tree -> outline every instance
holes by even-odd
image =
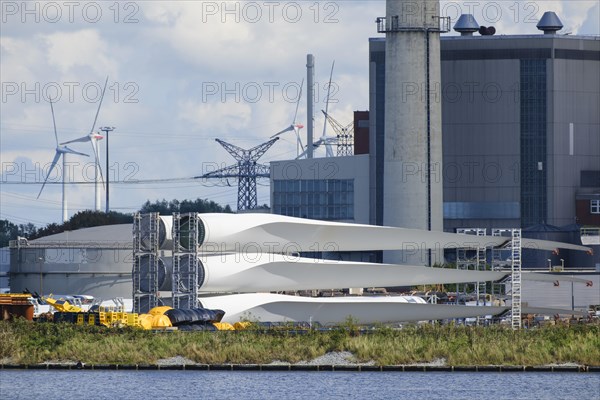
[[[180,201],[175,199],[170,201],[164,200],[157,200],[151,204],[149,200],[145,202],[140,211],[142,213],[157,212],[162,215],[169,215],[175,212],[186,213],[194,212],[205,213],[231,213],[232,211],[228,204],[224,207],[213,201],[199,198],[195,200],[186,200]]]
[[[37,232],[37,228],[32,223],[22,224],[17,225],[7,220],[0,220],[0,247],[6,247],[11,240],[16,240],[19,236],[27,238],[34,236]]]

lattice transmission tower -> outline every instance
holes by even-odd
[[[337,140],[337,156],[349,156],[353,155],[353,150],[354,140],[353,136],[354,132],[354,123],[352,122],[346,125],[343,125],[326,112],[324,112],[326,119],[330,124],[336,134]]]
[[[256,209],[257,205],[257,189],[256,182],[257,178],[268,178],[270,175],[270,167],[266,165],[260,164],[256,161],[280,138],[276,137],[266,142],[247,150],[231,144],[219,139],[214,139],[222,146],[236,159],[237,164],[233,165],[214,171],[205,174],[196,178],[236,178],[238,181],[238,198],[237,211]]]

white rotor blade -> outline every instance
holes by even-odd
[[[98,169],[103,188],[105,187],[104,182],[101,165],[100,166],[99,158],[97,140],[90,137],[90,141],[93,151],[95,158],[95,163]]]
[[[200,242],[202,251],[225,252],[240,251],[240,244],[252,244],[257,250],[272,253],[289,253],[305,251],[403,250],[411,251],[427,249],[499,247],[511,242],[509,237],[469,235],[414,229],[365,225],[304,219],[271,214],[228,214],[208,213],[199,215],[206,232]],[[592,251],[587,247],[563,243],[529,239],[522,239],[522,247],[549,250],[561,248],[583,251]]]
[[[511,272],[476,271],[415,266],[321,260],[262,253],[234,254],[206,256],[200,258],[205,277],[198,291],[211,293],[220,292],[262,292],[328,289],[332,288],[410,286],[432,284],[459,283],[495,281],[505,278]]]
[[[323,142],[323,138],[320,138],[319,140],[313,143],[313,149],[317,149]],[[300,159],[307,155],[307,151],[308,153],[308,148],[305,148],[303,152],[299,155],[298,155],[296,159]]]
[[[97,120],[100,110],[105,92],[108,80],[108,76],[107,75],[105,82],[104,87],[101,94],[101,97],[96,114],[93,122],[92,127],[90,131],[90,135],[93,133]]]
[[[38,194],[37,198],[38,200],[44,188],[49,176],[56,165],[62,153],[57,149],[53,160],[50,168],[42,186],[39,193]]]
[[[277,137],[278,136],[282,134],[287,132],[295,130],[293,125],[290,125],[290,126],[283,130],[271,136],[271,138]]]
[[[220,309],[226,312],[222,322],[234,323],[248,318],[264,322],[318,322],[324,325],[342,323],[351,317],[361,324],[436,320],[442,319],[465,318],[500,314],[511,307],[495,307],[423,304],[424,300],[410,296],[362,297],[347,297],[317,298],[260,293],[230,295],[200,297],[202,306],[211,309]]]
[[[522,314],[530,314],[553,315],[571,315],[586,316],[589,315],[585,312],[574,310],[556,309],[552,308],[536,307],[522,307]]]
[[[86,135],[86,136],[72,140],[60,143],[60,145],[64,145],[72,143],[80,142],[84,142],[91,141],[91,139],[89,135]]]
[[[60,152],[65,153],[80,155],[84,156],[89,157],[89,155],[84,153],[78,152],[69,148],[66,146],[62,146]]]
[[[295,124],[297,121],[297,115],[299,107],[300,102],[302,95],[304,80],[304,78],[303,78],[301,83],[301,87],[299,93],[294,116],[292,123],[293,124]]]
[[[335,59],[332,64],[328,86],[325,111],[322,110],[326,116],[327,114],[329,102],[330,93],[332,77],[333,72],[335,63]],[[327,118],[325,118],[324,121],[323,131],[322,136],[325,137],[326,135]]]
[[[51,111],[52,115],[53,123],[55,138],[57,146],[58,146],[58,139],[56,126],[55,117],[53,110],[53,104],[51,99],[50,101]],[[39,195],[38,196],[39,198]]]

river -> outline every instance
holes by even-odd
[[[279,400],[308,399],[361,399],[365,400],[382,399],[495,399],[579,399],[600,399],[600,373],[488,372],[483,373],[465,372],[258,372],[204,371],[113,371],[69,370],[45,371],[21,370],[1,370],[0,375],[0,398],[4,400],[15,399],[111,399],[229,399],[242,400],[275,399]]]

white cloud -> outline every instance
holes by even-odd
[[[204,103],[191,100],[187,100],[180,103],[178,118],[189,122],[197,129],[214,132],[214,134],[226,134],[233,130],[238,131],[248,127],[251,120],[252,114],[251,108],[248,104],[240,103],[228,103],[222,102]]]
[[[71,72],[78,67],[86,67],[100,75],[116,75],[117,71],[117,61],[110,58],[109,44],[105,42],[96,30],[88,29],[72,32],[60,32],[47,35],[44,38],[48,46],[47,54],[49,65],[58,68],[61,73],[66,74]]]

